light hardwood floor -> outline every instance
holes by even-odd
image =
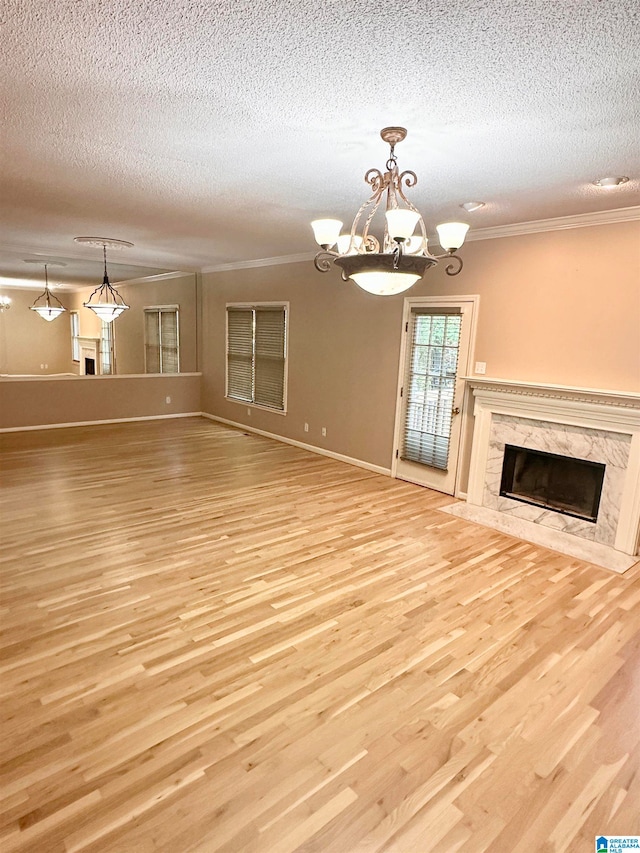
[[[408,853],[593,851],[595,834],[640,834],[640,568],[619,576],[439,512],[451,498],[201,419],[190,419],[12,434],[2,436],[2,820],[1,853],[104,853],[290,853]]]

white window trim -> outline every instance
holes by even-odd
[[[402,414],[403,402],[400,392],[404,382],[407,348],[410,344],[404,331],[406,324],[410,321],[412,307],[434,308],[448,306],[468,307],[470,311],[470,333],[469,348],[466,365],[459,364],[458,373],[461,378],[469,377],[475,358],[475,354],[480,298],[478,294],[448,296],[442,295],[405,298],[402,318],[400,350],[399,354],[395,420],[393,443],[393,448],[399,448],[402,429]],[[456,476],[453,497],[466,499],[466,493],[460,490],[463,457],[473,425],[468,423],[468,415],[473,405],[468,383],[466,382],[461,416],[463,417],[458,449]],[[391,476],[395,478],[397,474],[398,462],[394,451],[392,455]]]
[[[286,415],[288,408],[288,353],[290,305],[289,301],[274,301],[270,302],[230,302],[225,304],[225,399],[232,403],[244,406],[248,409],[256,409],[280,415]],[[251,402],[239,400],[228,395],[228,380],[227,357],[229,340],[228,335],[228,308],[258,309],[263,308],[283,308],[285,313],[284,367],[283,396],[283,409],[278,409]]]

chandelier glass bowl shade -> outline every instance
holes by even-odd
[[[316,241],[322,248],[313,261],[320,272],[328,272],[333,262],[341,268],[343,280],[351,279],[364,290],[377,295],[393,295],[406,290],[422,277],[428,268],[435,265],[443,258],[450,260],[445,269],[447,275],[457,275],[464,264],[456,253],[463,244],[469,225],[458,222],[443,223],[436,228],[440,244],[445,251],[444,255],[434,255],[429,252],[425,222],[417,209],[407,198],[403,189],[415,187],[418,178],[413,171],[399,172],[394,146],[406,137],[408,131],[401,127],[386,127],[381,132],[381,138],[391,146],[385,172],[374,168],[366,172],[365,181],[372,189],[371,197],[361,205],[353,221],[350,232],[341,234],[343,222],[333,219],[319,219],[311,223]],[[386,202],[384,233],[380,242],[368,229],[384,198]]]
[[[108,276],[106,252],[107,248],[121,248],[134,246],[130,242],[108,238],[84,237],[75,237],[75,242],[93,246],[101,246],[103,251],[104,269],[103,283],[92,292],[87,302],[83,303],[84,307],[91,309],[100,319],[108,323],[113,321],[129,307],[115,288],[110,284]]]
[[[45,289],[43,293],[37,297],[30,309],[36,312],[45,320],[50,322],[66,311],[59,299],[50,291],[48,281],[48,266],[54,266],[61,267],[66,265],[64,263],[56,262],[42,262],[34,260],[25,260],[25,263],[33,263],[42,265],[44,267],[45,281]]]

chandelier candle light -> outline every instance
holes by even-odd
[[[87,302],[83,303],[84,307],[91,309],[102,320],[109,323],[116,319],[119,315],[129,308],[122,297],[109,281],[107,270],[106,250],[114,248],[118,249],[133,246],[130,242],[108,238],[90,237],[75,237],[75,242],[93,246],[101,246],[103,250],[104,266],[104,272],[103,283],[93,291]]]
[[[463,267],[463,261],[456,253],[463,244],[469,225],[457,221],[437,225],[438,239],[446,254],[434,255],[429,253],[425,224],[418,210],[405,196],[403,185],[410,188],[416,185],[417,177],[413,171],[399,172],[394,146],[406,137],[408,131],[401,127],[386,127],[379,134],[391,147],[384,174],[379,169],[370,169],[365,176],[365,182],[372,187],[372,195],[359,209],[353,221],[350,233],[340,234],[343,222],[332,219],[315,220],[311,223],[316,241],[322,248],[313,261],[320,272],[329,271],[332,262],[341,267],[343,280],[351,279],[364,290],[377,295],[393,295],[406,290],[422,277],[427,269],[443,258],[451,260],[444,270],[449,276],[457,275]],[[385,225],[382,244],[369,231],[370,223],[386,195]],[[360,220],[367,213],[361,234],[357,233]],[[414,234],[419,225],[419,234]]]
[[[45,282],[45,289],[43,293],[37,297],[30,309],[36,312],[45,320],[50,322],[55,319],[66,310],[58,298],[50,291],[48,281],[48,266],[63,267],[67,265],[60,262],[44,262],[36,260],[25,260],[25,263],[38,264],[44,266]]]

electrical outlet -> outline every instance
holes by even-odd
[[[249,408],[247,408],[247,416],[251,417],[251,409]]]
[[[307,432],[309,431],[309,425],[306,421],[304,424],[304,431]]]
[[[326,437],[327,433],[327,431],[326,427],[322,427],[321,433],[322,435],[322,437]]]
[[[475,363],[475,368],[474,372],[477,374],[485,374],[486,372],[486,364],[487,363],[479,361]]]
[[[171,402],[171,396],[166,396],[165,400],[166,404],[170,404]]]

